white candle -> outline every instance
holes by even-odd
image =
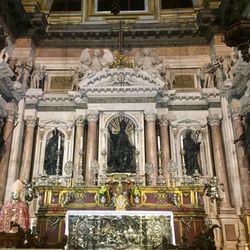
[[[61,136],[59,134],[58,141],[58,150],[60,150],[61,144]]]
[[[80,150],[84,149],[83,148],[83,137],[81,135],[80,140]]]
[[[180,138],[181,149],[183,149],[183,135],[181,135]]]
[[[157,136],[157,137],[158,150],[162,149],[160,147],[160,136]]]

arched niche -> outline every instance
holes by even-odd
[[[136,153],[136,132],[135,128],[136,126],[132,119],[127,116],[116,116],[111,119],[107,125],[108,130],[107,137],[108,138],[107,143],[107,173],[114,173],[118,172],[127,173],[136,173],[136,161],[135,157]]]

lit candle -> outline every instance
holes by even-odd
[[[80,150],[84,149],[83,148],[83,137],[81,135],[80,140]]]
[[[181,149],[183,149],[183,135],[181,135],[180,138]]]
[[[58,150],[60,150],[61,144],[61,136],[59,134],[58,141]]]
[[[157,136],[157,137],[158,150],[162,149],[160,147],[160,136]]]

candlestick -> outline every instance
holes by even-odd
[[[83,137],[81,135],[80,140],[80,150],[84,149],[83,148]]]
[[[60,150],[61,144],[61,136],[59,134],[58,141],[58,150]]]
[[[180,138],[181,149],[183,149],[183,135],[181,135]]]
[[[157,136],[157,137],[158,150],[160,151],[161,147],[160,149],[160,136]]]

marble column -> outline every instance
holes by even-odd
[[[4,205],[3,204],[5,191],[7,179],[8,167],[11,150],[12,139],[13,135],[14,124],[16,113],[16,107],[14,103],[8,103],[10,104],[6,104],[10,107],[6,107],[6,114],[7,112],[6,120],[3,132],[3,138],[5,142],[4,151],[1,161],[1,165],[0,184],[0,206]]]
[[[37,122],[37,118],[33,116],[29,116],[25,118],[26,129],[25,131],[24,142],[22,158],[22,163],[20,172],[19,177],[22,180],[29,180],[31,169],[31,164],[33,151],[34,133]]]
[[[166,116],[164,115],[162,115],[160,119],[160,136],[161,154],[161,159],[163,174],[165,180],[168,179],[168,172],[167,165],[170,159],[170,151],[169,138],[168,121]]]
[[[238,162],[239,174],[240,172],[241,188],[242,186],[241,192],[242,196],[243,208],[249,208],[250,204],[248,197],[249,191],[249,183],[248,164],[247,159],[244,148],[245,148],[244,141],[238,141],[235,145]],[[244,135],[244,128],[241,119],[241,117],[237,111],[232,111],[232,115],[233,125],[235,135],[235,139],[238,139],[243,133]]]
[[[157,147],[156,128],[156,124],[155,122],[156,118],[155,113],[150,111],[151,112],[145,112],[145,119],[147,124],[146,127],[146,163],[152,163],[153,167],[151,179],[152,179],[152,182],[151,182],[153,186],[156,186],[157,182],[158,171],[157,164]]]
[[[216,175],[219,179],[219,183],[223,184],[224,191],[224,195],[222,205],[222,207],[229,208],[231,207],[230,202],[229,189],[228,184],[227,171],[225,162],[223,146],[221,130],[220,126],[220,122],[221,122],[219,117],[218,114],[212,114],[208,116],[208,121],[211,129],[212,145],[213,149],[214,163]]]
[[[75,137],[74,154],[74,166],[73,177],[76,178],[79,176],[80,172],[79,166],[80,160],[80,154],[79,156],[80,150],[81,145],[83,150],[83,144],[84,126],[84,120],[83,116],[79,116],[76,121],[76,133]],[[82,146],[81,143],[81,139],[82,141]]]
[[[88,122],[87,144],[86,159],[85,179],[85,184],[88,186],[92,185],[93,175],[91,168],[92,162],[95,160],[97,160],[97,147],[98,149],[97,140],[97,130],[98,112],[90,112],[87,118]]]

